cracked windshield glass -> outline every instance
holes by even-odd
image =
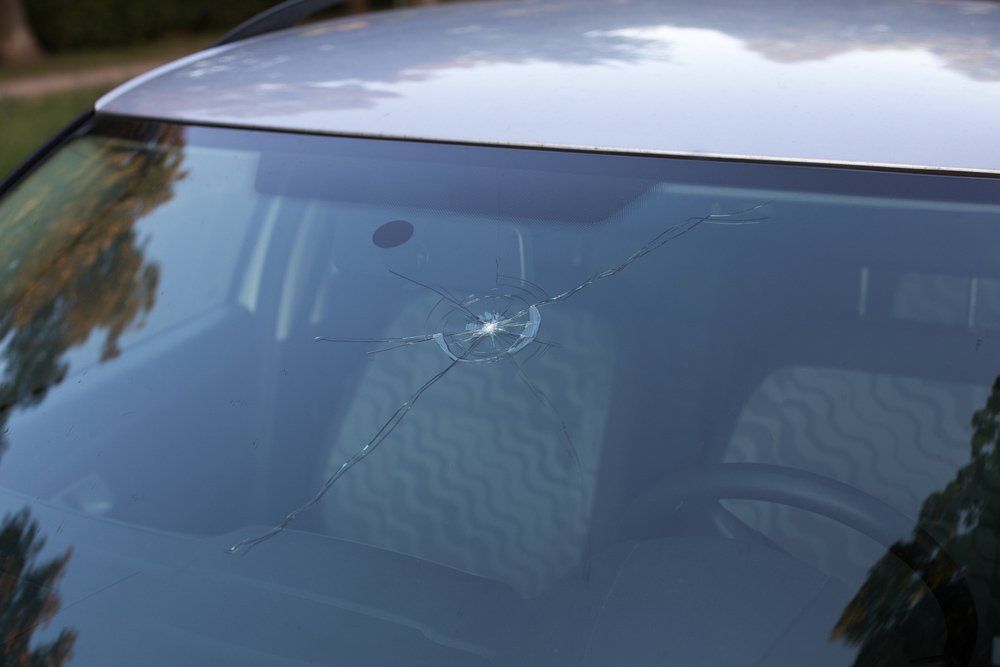
[[[988,178],[356,139],[181,126],[98,117],[0,199],[0,598],[5,664],[292,664],[296,665],[995,664],[1000,634],[1000,453],[1000,181]]]

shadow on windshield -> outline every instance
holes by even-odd
[[[134,228],[137,221],[173,197],[173,184],[183,177],[183,129],[146,127],[130,138],[145,143],[145,147],[112,145],[90,138],[75,140],[0,202],[0,298],[0,456],[7,448],[5,423],[14,410],[41,403],[49,389],[62,381],[69,370],[63,355],[102,330],[101,362],[120,355],[119,338],[128,328],[139,325],[154,305],[160,270],[144,258],[144,248]],[[155,148],[148,142],[161,142]]]
[[[40,535],[37,523],[25,509],[15,514],[6,516],[0,526],[0,636],[4,637],[0,645],[0,664],[30,667],[59,667],[67,663],[71,657],[77,636],[76,630],[69,628],[62,628],[54,640],[31,646],[34,632],[45,627],[60,610],[61,601],[57,586],[71,557],[69,548],[60,556],[39,563],[38,558],[46,539]]]
[[[960,664],[991,664],[991,638],[1000,634],[1000,381],[997,377],[985,406],[972,415],[971,460],[945,488],[931,495],[924,501],[912,539],[898,543],[870,570],[868,577],[842,614],[831,634],[831,640],[841,640],[859,647],[856,665],[876,665],[905,663],[914,656],[940,656],[942,646],[965,644],[968,653]],[[924,582],[943,590],[967,587],[974,601],[976,626],[966,629],[976,636],[946,637],[935,601]],[[948,625],[959,628],[963,619],[948,618]],[[902,557],[912,568],[903,565],[897,555]]]

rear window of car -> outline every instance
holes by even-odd
[[[55,662],[173,664],[588,664],[908,664],[915,660],[988,661],[1000,626],[995,589],[1000,352],[1000,182],[996,178],[371,140],[178,125],[98,116],[0,199],[0,498],[9,585],[48,604],[23,636]],[[0,598],[12,611],[27,597]]]

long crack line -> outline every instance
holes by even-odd
[[[278,535],[301,515],[320,502],[333,485],[351,469],[365,459],[390,436],[425,392],[440,381],[459,363],[472,361],[494,362],[509,358],[516,365],[519,377],[543,407],[550,411],[559,423],[562,439],[572,457],[578,476],[581,512],[584,504],[582,464],[566,423],[552,402],[528,376],[523,365],[514,355],[533,342],[537,348],[527,360],[559,343],[536,338],[540,322],[539,308],[554,303],[564,301],[597,282],[616,275],[638,260],[704,224],[743,225],[764,223],[768,218],[739,218],[747,213],[762,208],[771,202],[764,202],[741,211],[690,218],[662,231],[616,266],[599,272],[564,292],[551,296],[539,285],[525,279],[500,274],[499,260],[496,267],[496,286],[518,288],[537,297],[523,286],[528,285],[547,296],[533,303],[512,294],[499,295],[509,301],[501,314],[499,310],[478,315],[469,307],[483,298],[474,296],[461,301],[443,288],[438,288],[391,270],[391,274],[436,294],[440,299],[431,312],[442,303],[450,304],[468,318],[463,332],[440,332],[413,336],[380,338],[350,337],[315,337],[316,342],[380,344],[389,346],[367,352],[373,354],[435,341],[453,361],[425,382],[384,422],[368,442],[337,469],[310,499],[291,512],[279,523],[258,537],[245,539],[230,546],[229,553],[247,552],[255,546]],[[473,354],[477,346],[487,340],[491,341],[492,353],[477,359]],[[448,344],[453,341],[467,346],[462,354],[456,355]],[[521,282],[521,287],[502,283],[500,279]],[[526,305],[511,316],[516,301]],[[507,340],[509,344],[496,345],[499,338]]]

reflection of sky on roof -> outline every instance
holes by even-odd
[[[106,110],[152,116],[319,131],[471,141],[657,150],[985,168],[998,168],[975,132],[942,140],[942,124],[953,118],[967,127],[996,128],[1000,96],[1000,5],[984,2],[905,2],[857,3],[857,7],[815,2],[761,12],[739,3],[643,2],[489,3],[389,12],[358,19],[307,26],[286,35],[265,36],[169,70],[101,104]],[[856,146],[826,155],[824,132],[857,134]],[[779,129],[781,137],[750,138],[761,125]],[[925,147],[898,148],[915,136],[934,136]],[[975,108],[955,109],[955,100],[976,96]]]

